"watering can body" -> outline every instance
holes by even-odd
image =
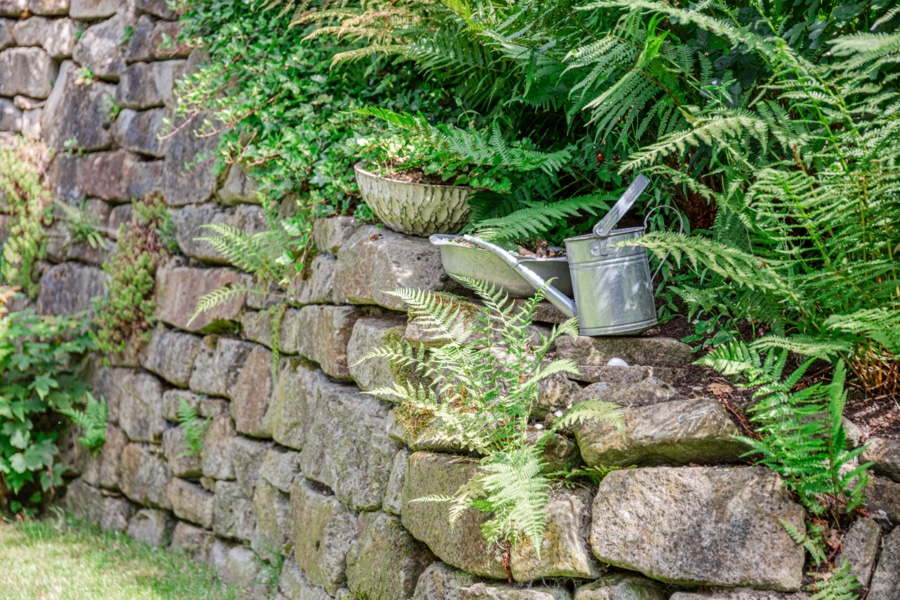
[[[644,235],[645,227],[635,227],[612,230],[650,182],[645,176],[639,175],[611,210],[593,229],[593,233],[565,240],[566,254],[572,282],[574,299],[568,298],[511,254],[498,246],[475,237],[464,235],[464,240],[492,252],[501,258],[536,290],[543,289],[546,298],[569,317],[578,317],[580,334],[590,336],[634,335],[656,326],[657,318],[647,251],[644,247],[627,245],[627,241]]]

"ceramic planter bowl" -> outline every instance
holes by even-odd
[[[440,248],[443,268],[451,278],[462,283],[460,278],[465,277],[488,282],[500,287],[512,298],[528,298],[535,294],[534,288],[497,256],[482,249],[456,242],[457,236],[449,235],[431,235],[429,241]],[[565,294],[571,296],[573,292],[568,262],[566,257],[544,258],[521,256],[521,262],[546,280],[554,279],[553,285]]]
[[[385,178],[364,169],[362,163],[357,163],[354,167],[357,182],[363,199],[381,221],[392,230],[409,235],[426,236],[437,233],[454,233],[460,230],[467,222],[469,211],[468,201],[475,189],[465,186],[439,185],[398,181]]]

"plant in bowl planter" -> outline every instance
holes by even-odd
[[[358,112],[383,120],[398,132],[363,143],[372,159],[354,166],[362,197],[378,218],[393,230],[412,235],[426,235],[458,232],[469,220],[469,201],[477,190],[486,190],[502,194],[510,193],[518,176],[533,172],[554,173],[562,168],[573,154],[569,147],[551,152],[536,151],[530,139],[506,142],[496,121],[484,130],[471,126],[465,129],[448,125],[430,123],[423,114],[403,114],[371,106]]]

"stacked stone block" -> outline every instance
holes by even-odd
[[[313,229],[317,253],[308,270],[277,295],[242,294],[191,321],[197,299],[224,285],[250,281],[200,238],[203,224],[224,223],[252,232],[266,227],[252,183],[237,166],[216,174],[209,158],[217,137],[196,137],[193,122],[174,122],[174,84],[203,57],[178,35],[177,15],[161,0],[0,0],[0,131],[41,138],[57,152],[47,174],[56,195],[67,202],[84,202],[114,243],[118,226],[130,219],[132,201],[161,192],[172,216],[180,252],[157,273],[158,326],[139,355],[115,357],[92,375],[94,392],[107,400],[110,414],[105,447],[95,456],[79,446],[71,427],[59,439],[69,478],[64,503],[78,514],[141,541],[187,553],[258,595],[259,560],[286,556],[276,594],[287,599],[367,598],[371,600],[626,600],[755,600],[799,598],[804,552],[789,539],[778,519],[800,526],[804,515],[769,470],[746,466],[737,429],[720,403],[699,392],[688,398],[671,386],[691,358],[689,348],[671,339],[560,339],[556,353],[579,364],[580,377],[556,376],[543,383],[534,423],[554,418],[578,401],[599,396],[625,406],[626,436],[600,423],[584,423],[549,444],[544,459],[554,465],[638,467],[613,472],[595,489],[554,487],[547,509],[546,530],[540,555],[525,542],[513,548],[485,543],[479,529],[486,515],[469,510],[451,527],[445,504],[413,502],[426,494],[452,494],[478,470],[477,459],[425,432],[413,436],[397,424],[391,403],[364,392],[390,384],[391,373],[384,361],[359,362],[389,334],[435,344],[407,318],[400,300],[384,292],[401,287],[459,292],[441,268],[438,250],[426,241],[341,217],[319,220]],[[860,520],[847,535],[841,555],[870,589],[869,600],[895,600],[900,575],[900,502],[900,448],[878,441],[868,450],[877,474],[869,491],[871,520]],[[60,221],[52,230],[36,308],[45,313],[68,314],[91,307],[90,298],[107,293],[101,265],[110,252],[74,242]],[[200,456],[184,454],[184,429],[177,426],[179,405],[186,402],[209,422]],[[540,307],[536,332],[561,320],[554,308]],[[610,358],[624,358],[630,367],[609,367]]]

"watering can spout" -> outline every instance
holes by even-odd
[[[572,318],[576,316],[575,302],[550,284],[548,286],[546,281],[531,269],[524,265],[513,255],[499,246],[470,235],[463,235],[462,239],[476,246],[491,252],[504,261],[537,291],[542,290],[546,299],[568,317]]]

